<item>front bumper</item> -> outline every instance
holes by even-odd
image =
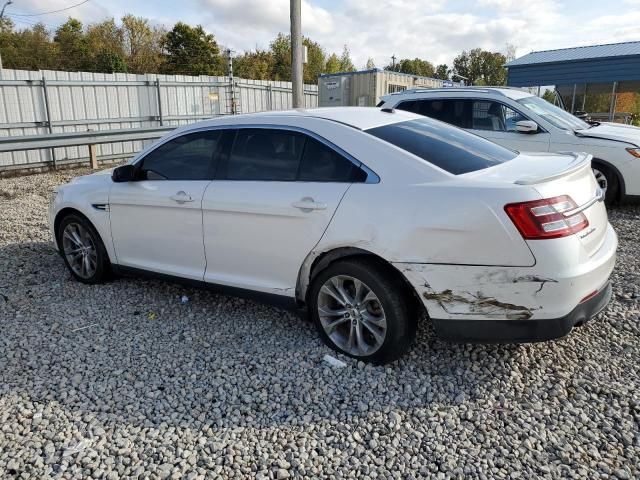
[[[432,319],[436,333],[442,339],[458,342],[481,343],[515,343],[538,342],[564,337],[576,326],[584,324],[603,310],[610,301],[612,294],[612,288],[609,281],[605,286],[593,297],[577,306],[568,314],[562,317],[553,319],[496,320],[466,320]]]

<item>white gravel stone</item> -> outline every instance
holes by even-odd
[[[313,326],[295,314],[253,302],[158,281],[122,278],[95,287],[73,282],[58,254],[52,250],[46,220],[48,199],[53,187],[80,173],[67,171],[0,180],[0,478],[196,478],[439,478],[520,479],[539,478],[640,478],[640,206],[614,207],[609,216],[620,237],[618,263],[613,275],[614,298],[608,309],[595,320],[558,341],[529,345],[458,345],[437,340],[427,319],[420,322],[417,342],[407,356],[387,367],[372,367],[335,354],[322,345]],[[337,370],[322,359],[328,354],[347,365]],[[83,441],[84,449],[64,456]]]

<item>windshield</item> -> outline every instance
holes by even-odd
[[[517,102],[533,111],[535,113],[543,118],[553,125],[564,130],[579,130],[589,128],[589,124],[560,108],[555,106],[543,99],[535,96],[519,99]]]
[[[476,171],[500,164],[515,158],[519,154],[461,129],[439,121],[427,118],[422,118],[382,126],[366,130],[366,132],[409,152],[455,175]]]

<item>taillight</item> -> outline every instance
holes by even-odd
[[[588,220],[582,211],[568,217],[564,214],[578,207],[572,198],[566,195],[551,198],[526,202],[509,204],[504,207],[507,214],[525,239],[548,239],[569,236],[586,228],[589,224]]]

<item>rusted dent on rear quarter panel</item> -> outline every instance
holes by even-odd
[[[500,301],[493,297],[489,297],[483,296],[479,291],[476,295],[469,292],[464,292],[468,297],[454,293],[449,289],[439,292],[432,292],[426,291],[422,293],[425,299],[438,302],[443,309],[447,310],[446,305],[448,304],[461,303],[469,305],[474,312],[485,315],[491,315],[505,311],[505,317],[509,319],[529,319],[533,314],[530,308]]]

